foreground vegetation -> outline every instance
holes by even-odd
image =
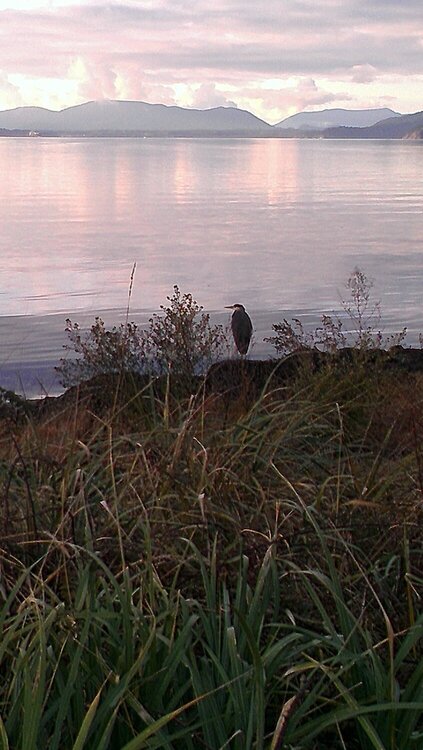
[[[423,697],[422,612],[423,372],[366,347],[358,347],[345,355],[331,353],[317,363],[313,352],[291,355],[289,371],[258,380],[246,363],[237,363],[238,381],[218,388],[219,380],[184,374],[94,373],[91,380],[71,388],[62,397],[38,403],[9,403],[0,422],[1,538],[0,749],[134,750],[141,748],[232,750],[343,750],[420,750],[423,746]]]

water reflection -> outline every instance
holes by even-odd
[[[294,309],[328,310],[338,306],[343,283],[356,264],[375,277],[378,293],[403,325],[421,317],[421,263],[423,150],[419,142],[163,139],[0,139],[0,218],[2,229],[0,240],[0,315],[86,311],[93,314],[101,308],[124,308],[132,264],[138,262],[132,301],[133,308],[156,310],[176,283],[193,293],[207,309],[218,310],[234,301],[245,301],[251,310],[267,312]]]

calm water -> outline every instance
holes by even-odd
[[[134,316],[142,320],[163,303],[175,283],[192,295],[219,320],[227,320],[224,305],[242,301],[253,315],[256,326],[256,357],[265,351],[261,339],[270,332],[272,322],[297,314],[313,322],[319,313],[339,309],[345,281],[357,265],[375,280],[375,293],[381,301],[387,331],[408,326],[410,344],[423,328],[423,142],[389,141],[106,139],[4,139],[0,140],[0,384],[11,367],[51,362],[60,355],[65,317],[89,324],[99,311],[111,323],[118,322],[125,307],[132,264],[137,263],[131,306]]]

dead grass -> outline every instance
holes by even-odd
[[[292,381],[252,397],[248,387],[229,400],[226,393],[207,394],[201,382],[195,395],[181,395],[166,378],[152,384],[141,379],[97,379],[33,409],[32,416],[0,421],[0,448],[2,496],[0,519],[4,550],[28,563],[48,545],[86,544],[88,532],[91,542],[114,567],[122,564],[119,543],[123,542],[128,565],[153,563],[159,575],[169,580],[179,573],[183,561],[185,579],[190,579],[186,540],[191,540],[208,556],[213,540],[218,537],[222,574],[228,575],[241,550],[249,557],[251,576],[272,544],[280,555],[311,559],[314,553],[299,515],[289,511],[294,492],[307,504],[316,506],[327,529],[332,524],[343,531],[345,538],[382,567],[403,556],[404,539],[415,548],[420,539],[422,513],[423,375],[342,367],[311,372],[309,367],[299,370]],[[411,566],[420,571],[421,557],[413,552]]]

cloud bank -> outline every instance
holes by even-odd
[[[57,109],[91,99],[120,98],[196,107],[237,106],[249,109],[259,116],[274,122],[299,110],[330,106],[361,107],[390,106],[404,112],[422,109],[423,5],[420,0],[373,0],[371,4],[364,0],[268,0],[263,5],[247,0],[162,0],[84,0],[15,0],[11,10],[9,0],[0,0],[0,110],[29,103]]]

